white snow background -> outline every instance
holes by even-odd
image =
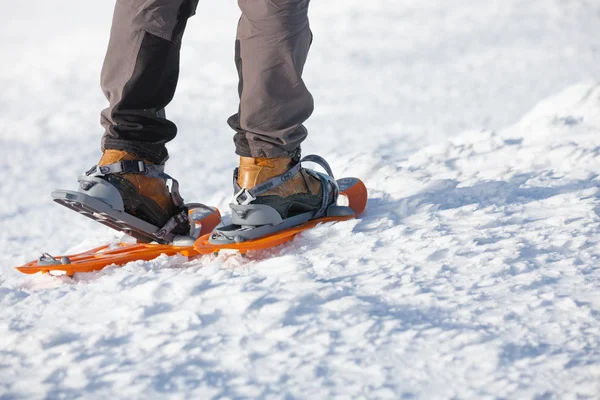
[[[418,0],[329,0],[312,3],[310,16],[315,37],[304,77],[317,102],[304,152],[324,155],[338,176],[356,175],[366,182],[370,195],[367,212],[357,220],[317,228],[280,247],[244,257],[228,254],[200,258],[164,257],[73,277],[26,276],[11,268],[47,252],[60,254],[114,241],[119,235],[51,202],[49,194],[55,188],[76,188],[76,177],[99,159],[99,111],[106,105],[99,87],[99,73],[107,42],[114,1],[21,1],[0,0],[0,227],[0,399],[218,398],[313,399],[344,398],[474,398],[575,399],[600,398],[600,84],[600,2],[593,0]],[[237,109],[233,45],[238,14],[235,1],[201,2],[183,41],[181,77],[176,98],[167,111],[181,132],[171,145],[168,172],[181,180],[183,198],[227,208],[232,170],[237,161],[225,119]]]

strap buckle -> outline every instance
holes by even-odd
[[[98,166],[96,165],[95,165],[92,167],[87,171],[85,173],[86,176],[89,176],[93,174],[97,171]]]
[[[147,174],[148,169],[144,161],[140,160],[124,160],[120,162],[120,167],[114,172],[121,173],[132,173]]]
[[[247,189],[243,188],[235,194],[233,200],[239,204],[237,205],[247,205],[251,203],[252,201],[256,200],[256,197],[251,194]]]

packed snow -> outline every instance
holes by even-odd
[[[112,12],[112,2],[39,1],[3,3],[0,75],[0,224],[0,399],[211,398],[382,398],[536,398],[600,398],[600,132],[600,3],[589,0],[512,0],[456,1],[330,0],[311,4],[311,22],[315,37],[304,77],[317,102],[303,154],[317,153],[327,158],[338,176],[357,176],[366,182],[370,195],[367,211],[357,220],[316,227],[283,246],[247,255],[223,254],[189,260],[182,256],[165,257],[68,277],[21,274],[12,268],[45,253],[62,254],[116,241],[120,235],[51,202],[49,194],[55,188],[76,188],[76,177],[99,159],[99,112],[105,105],[98,83]],[[231,172],[237,161],[225,118],[236,110],[236,79],[232,52],[238,13],[235,2],[201,2],[197,15],[191,19],[182,50],[182,73],[176,98],[167,111],[181,131],[171,145],[168,172],[180,179],[184,198],[226,209],[231,195]]]

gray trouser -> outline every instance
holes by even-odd
[[[195,13],[198,0],[117,0],[108,48],[101,75],[102,88],[110,104],[102,113],[102,123],[106,130],[102,142],[102,148],[124,150],[155,163],[162,163],[169,157],[164,144],[176,137],[177,129],[174,123],[166,119],[164,109],[174,96],[178,78],[180,45],[187,19]],[[309,0],[238,0],[242,15],[239,21],[235,47],[235,63],[238,71],[240,100],[238,112],[227,120],[236,133],[234,139],[237,154],[244,156],[280,157],[294,154],[308,134],[303,124],[313,111],[313,100],[301,77],[312,38],[307,15]]]

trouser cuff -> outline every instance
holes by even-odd
[[[233,114],[227,121],[230,127],[236,132],[233,139],[236,149],[236,154],[245,157],[263,157],[267,158],[294,157],[300,152],[300,142],[289,145],[279,145],[272,143],[273,139],[269,137],[247,132],[242,129],[239,124],[239,118],[238,114]]]

